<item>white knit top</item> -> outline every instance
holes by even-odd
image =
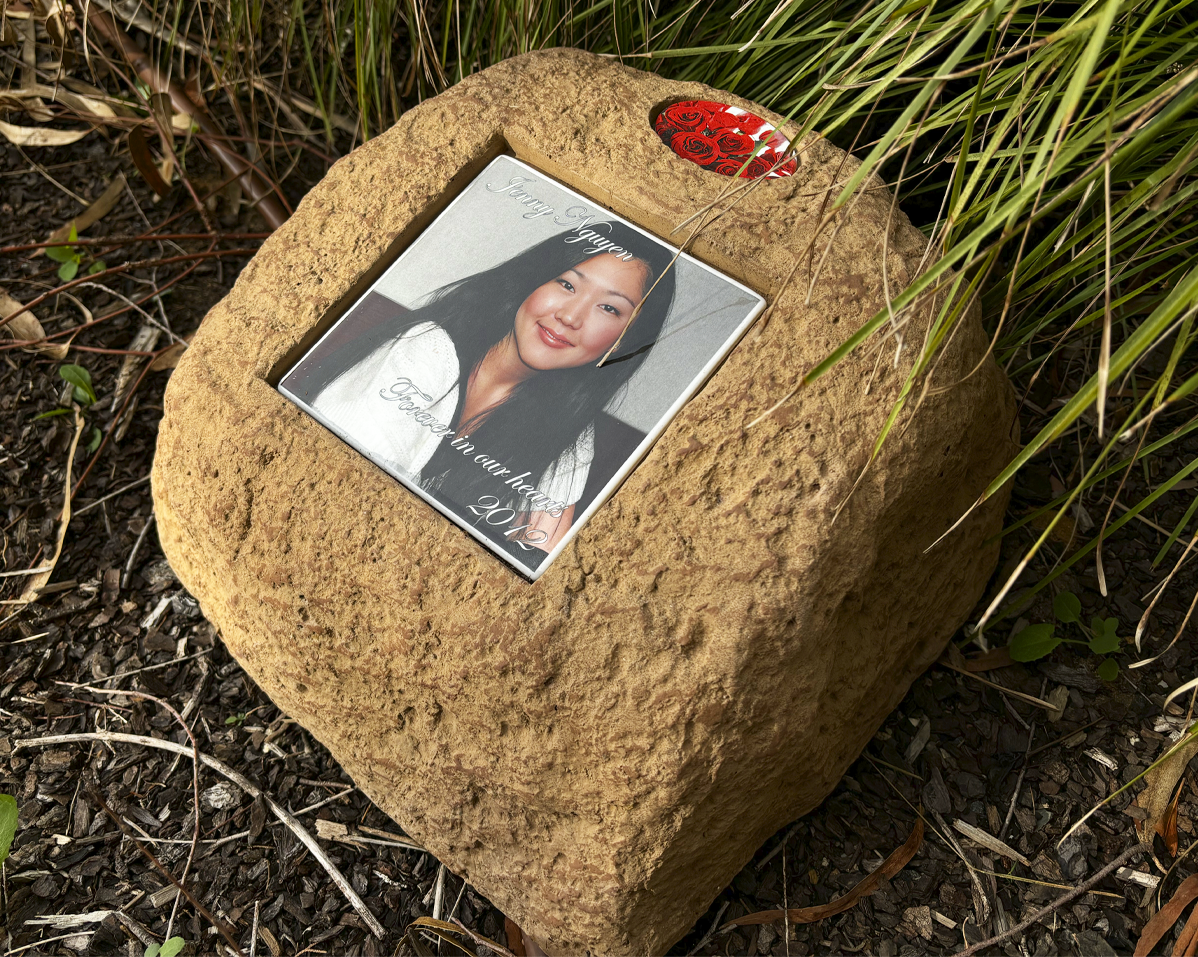
[[[336,433],[377,463],[416,482],[448,430],[458,402],[459,361],[451,337],[440,326],[429,322],[418,324],[384,348],[380,348],[336,378],[312,401],[312,407]],[[537,488],[550,498],[569,506],[581,499],[594,453],[594,428],[588,424],[572,448],[566,450],[538,482]],[[502,464],[519,472],[519,462]],[[462,467],[476,467],[467,457]],[[424,411],[413,415],[413,403]]]

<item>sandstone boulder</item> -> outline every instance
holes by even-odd
[[[358,294],[387,250],[408,241],[499,150],[512,153],[661,236],[717,197],[729,181],[675,156],[651,129],[655,107],[682,98],[723,99],[781,121],[757,107],[694,83],[674,83],[573,50],[524,55],[474,76],[407,113],[395,127],[341,159],[243,271],[233,291],[210,312],[168,386],[152,481],[161,538],[171,564],[244,668],[277,703],[331,749],[364,793],[554,953],[660,953],[684,933],[768,835],[818,804],[975,604],[993,568],[1004,501],[991,500],[929,554],[924,550],[966,510],[1012,452],[1012,391],[991,360],[967,378],[988,347],[976,317],[964,322],[936,371],[938,385],[961,381],[950,395],[930,394],[909,424],[905,418],[851,495],[912,358],[908,347],[893,368],[894,341],[860,351],[753,429],[745,428],[883,303],[882,250],[892,291],[913,278],[926,244],[881,188],[865,193],[841,224],[808,305],[806,267],[784,282],[807,251],[828,187],[848,176],[856,162],[818,137],[805,144],[797,175],[760,184],[695,243],[693,252],[775,302],[767,326],[750,332],[622,486],[538,581],[530,584],[279,395],[272,386],[329,315]],[[905,339],[918,344],[924,331],[915,321]]]

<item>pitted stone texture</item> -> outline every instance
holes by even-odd
[[[903,418],[852,494],[924,330],[914,319],[896,371],[893,339],[859,351],[754,428],[745,428],[883,303],[882,254],[892,295],[915,275],[926,243],[879,187],[866,193],[810,247],[828,188],[847,179],[857,163],[818,137],[806,145],[797,176],[760,183],[704,234],[694,251],[777,301],[766,326],[748,335],[625,483],[535,585],[524,582],[471,539],[278,395],[265,379],[468,161],[484,158],[501,134],[521,157],[649,228],[666,232],[716,198],[731,182],[675,156],[651,130],[650,112],[665,99],[709,98],[769,111],[695,83],[674,83],[571,50],[525,55],[486,70],[407,113],[395,127],[341,159],[243,271],[232,293],[211,311],[168,386],[152,482],[162,545],[172,565],[245,669],[276,702],[330,748],[365,793],[451,868],[476,886],[553,953],[661,953],[684,932],[770,833],[818,804],[976,602],[993,567],[1004,501],[993,499],[928,555],[923,550],[964,513],[1011,453],[1011,389],[989,358],[980,324],[971,315],[936,368],[934,385],[956,385],[949,397],[930,392],[912,421]],[[830,237],[833,244],[807,306],[810,264]]]

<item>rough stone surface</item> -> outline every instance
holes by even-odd
[[[232,293],[210,312],[169,385],[152,482],[162,545],[173,567],[246,669],[275,700],[330,748],[366,793],[451,868],[472,882],[552,952],[660,953],[679,937],[771,832],[817,805],[976,602],[993,566],[1003,501],[993,499],[928,555],[923,551],[966,510],[1010,453],[1014,408],[1008,384],[985,354],[986,340],[975,318],[963,324],[936,370],[934,385],[958,385],[948,397],[931,390],[914,418],[902,422],[850,497],[912,357],[908,347],[893,368],[894,339],[864,349],[751,430],[745,427],[793,387],[798,375],[854,331],[883,301],[882,255],[892,292],[911,280],[925,243],[880,187],[864,194],[841,222],[808,306],[806,261],[827,188],[851,174],[856,162],[817,137],[805,146],[798,176],[759,184],[706,233],[693,250],[776,302],[767,325],[752,330],[617,493],[535,585],[524,582],[459,530],[279,396],[269,384],[295,349],[429,205],[452,195],[454,174],[501,146],[662,235],[716,198],[730,182],[673,155],[651,130],[650,115],[665,100],[711,97],[769,112],[697,84],[674,83],[573,51],[548,51],[504,62],[411,111],[392,129],[340,161],[242,273]],[[907,344],[922,342],[920,319],[906,329]]]

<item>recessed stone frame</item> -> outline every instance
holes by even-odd
[[[680,938],[769,835],[818,804],[974,606],[994,566],[1005,498],[997,495],[929,552],[1013,453],[1014,401],[974,310],[957,329],[937,365],[938,384],[960,383],[951,395],[928,394],[914,419],[904,418],[872,463],[872,449],[901,390],[915,350],[859,351],[755,426],[748,426],[874,313],[921,269],[927,244],[876,179],[821,233],[827,198],[858,164],[819,136],[803,141],[796,175],[755,184],[689,251],[769,299],[768,323],[760,320],[674,420],[620,489],[533,585],[523,581],[434,511],[284,399],[271,384],[355,293],[488,156],[504,149],[660,237],[720,197],[729,181],[672,154],[644,120],[667,97],[726,101],[780,123],[767,109],[700,84],[674,82],[577,51],[551,49],[490,67],[405,114],[393,128],[339,161],[242,272],[232,292],[211,310],[167,387],[152,480],[163,552],[242,666],[282,709],[328,747],[366,794],[445,864],[480,890],[552,953],[658,953]],[[908,344],[923,341],[928,315],[914,315],[905,331]],[[823,262],[814,287],[805,265]]]

